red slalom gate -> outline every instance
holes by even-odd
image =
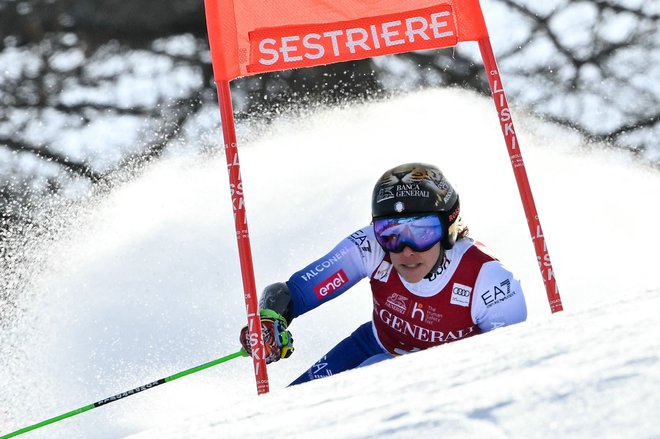
[[[271,3],[259,0],[205,0],[206,19],[214,74],[217,87],[240,261],[248,323],[254,355],[253,360],[258,393],[268,393],[268,383],[247,221],[244,202],[229,81],[238,77],[295,68],[301,68],[404,52],[451,47],[468,40],[478,43],[523,206],[545,287],[551,311],[557,312],[563,309],[549,254],[532,194],[509,108],[484,19],[478,0],[382,0],[377,3],[354,0],[280,0]]]
[[[225,152],[229,177],[230,191],[232,202],[244,292],[254,369],[258,394],[266,393],[270,390],[265,359],[265,349],[261,327],[249,234],[247,218],[243,194],[242,182],[230,90],[229,81],[221,81],[217,83]]]
[[[489,84],[497,111],[502,131],[508,151],[516,181],[527,220],[530,234],[533,242],[546,291],[552,314],[563,310],[561,298],[557,288],[554,272],[534,200],[529,183],[525,167],[515,131],[511,114],[503,87],[495,57],[489,39],[485,38],[478,41]]]

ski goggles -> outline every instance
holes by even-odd
[[[438,214],[429,214],[427,215],[391,218],[380,218],[374,220],[374,229],[376,238],[378,242],[386,251],[396,253],[402,252],[404,247],[408,246],[415,251],[420,252],[426,251],[441,240],[443,236],[443,228]]]

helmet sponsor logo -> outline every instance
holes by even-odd
[[[376,201],[378,203],[394,198],[395,196],[393,192],[393,186],[388,186],[380,189],[377,196]]]
[[[443,199],[443,203],[447,204],[451,198],[454,193],[454,192],[453,188],[449,187],[448,192],[447,190],[446,194]]]
[[[417,197],[428,198],[430,195],[430,191],[421,189],[418,183],[412,184],[401,184],[396,186],[396,190],[395,194],[397,198],[410,197]]]
[[[449,184],[444,176],[445,175],[439,175],[436,173],[432,173],[434,174],[430,175],[430,179],[433,180],[439,190],[445,192],[449,194],[451,194],[452,190],[452,188]]]
[[[430,190],[424,189],[421,187],[419,183],[408,183],[404,184],[399,184],[380,188],[376,198],[376,204],[394,198],[408,198],[412,197],[429,198],[431,194]]]
[[[449,221],[450,223],[454,221],[458,216],[460,212],[460,208],[458,205],[455,210],[449,215]]]
[[[450,301],[451,304],[468,307],[470,303],[470,297],[472,292],[472,288],[468,286],[458,283],[454,283],[452,290],[452,295]]]
[[[404,211],[405,207],[404,203],[400,201],[399,201],[395,203],[394,208],[396,212],[400,212],[399,213]]]
[[[452,222],[458,218],[458,208],[453,213],[449,211],[455,206],[458,197],[457,193],[438,169],[433,166],[420,163],[411,163],[398,166],[386,172],[376,184],[372,201],[372,211],[373,217],[380,217],[407,212],[443,212],[448,215],[452,213]],[[400,201],[404,203],[403,209],[399,210],[394,203]]]
[[[393,310],[402,314],[405,314],[407,310],[407,304],[408,298],[397,293],[392,293],[386,300],[386,306]]]
[[[318,299],[320,300],[324,299],[329,295],[333,293],[340,288],[340,287],[348,282],[348,278],[345,273],[343,269],[341,269],[335,273],[328,278],[323,281],[314,288],[314,292],[316,293]]]

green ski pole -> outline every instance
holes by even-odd
[[[152,388],[157,386],[200,371],[231,360],[240,357],[249,356],[243,348],[237,352],[175,374],[135,388],[104,399],[77,409],[26,427],[0,437],[0,439],[8,439],[76,415],[96,408]]]

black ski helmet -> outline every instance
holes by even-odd
[[[456,192],[439,169],[435,166],[421,163],[408,163],[393,168],[385,172],[375,185],[372,197],[372,218],[407,216],[419,214],[437,213],[440,218],[443,229],[443,237],[440,242],[444,249],[452,249],[458,234],[458,220],[460,212],[459,198]]]

